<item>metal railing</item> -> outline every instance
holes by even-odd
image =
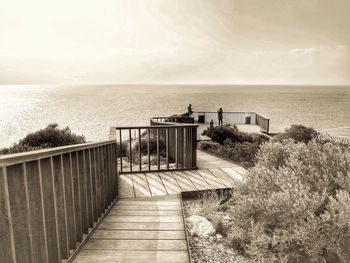
[[[151,126],[111,127],[110,132],[110,139],[114,139],[117,143],[117,164],[119,173],[159,172],[160,171],[183,170],[196,169],[196,153],[197,129],[198,125],[190,124],[180,124],[170,120],[176,120],[166,117],[157,117],[151,119]]]
[[[269,122],[270,120],[258,114],[256,114],[256,125],[260,126],[260,127],[264,132],[269,133]]]
[[[260,115],[255,112],[224,112],[223,115],[223,121],[224,123],[235,124],[255,124],[259,126],[260,126],[261,130],[268,133],[269,131],[269,119],[266,118]],[[214,124],[218,124],[218,116],[217,112],[194,112],[190,115],[194,120],[195,123],[205,123],[209,124],[212,119]]]
[[[116,153],[116,141],[106,141],[98,143],[91,143],[53,148],[30,152],[0,156],[0,225],[1,229],[0,250],[0,258],[6,262],[60,262],[64,259],[71,259],[78,247],[93,230],[110,207],[114,202],[117,196],[117,188]]]

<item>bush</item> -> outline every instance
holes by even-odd
[[[0,154],[8,154],[29,151],[41,149],[61,146],[74,144],[85,143],[85,137],[81,135],[77,135],[71,132],[70,128],[68,127],[63,128],[59,128],[58,124],[54,123],[47,126],[47,127],[36,132],[29,134],[17,143],[12,146],[13,147],[2,149],[0,150]]]
[[[317,137],[318,133],[316,130],[310,127],[306,127],[302,125],[292,125],[290,128],[286,129],[284,133],[281,133],[275,136],[273,139],[276,142],[280,142],[286,139],[292,139],[296,142],[302,142],[307,143],[311,141],[312,139]]]
[[[251,169],[246,182],[234,192],[231,210],[231,216],[234,226],[237,230],[232,235],[232,246],[241,250],[255,262],[346,262],[350,255],[348,251],[350,234],[350,149],[349,145],[345,148],[333,143],[320,144],[313,140],[308,143],[296,143],[292,140],[286,140],[282,142],[268,143],[262,145],[257,155],[257,165]]]
[[[230,139],[226,139],[222,146],[221,144],[210,141],[209,142],[205,141],[199,143],[198,148],[204,151],[210,152],[224,157],[241,164],[247,167],[251,167],[255,165],[256,159],[256,155],[259,149],[260,143],[256,142],[252,143],[248,142],[237,143],[233,143]]]
[[[258,142],[259,144],[268,140],[268,137],[262,134],[250,134],[245,132],[239,131],[236,125],[232,126],[218,126],[211,128],[209,128],[203,133],[212,139],[212,141],[222,144],[228,139],[235,143],[239,143],[248,142],[252,143],[254,142]]]

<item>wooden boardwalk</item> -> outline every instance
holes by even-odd
[[[233,187],[238,181],[242,181],[246,170],[241,166],[206,153],[198,151],[197,156],[199,170],[175,172],[129,174],[119,175],[119,195],[120,199],[114,206],[75,258],[74,262],[160,262],[164,263],[175,262],[189,262],[189,258],[181,207],[180,192],[189,191]]]
[[[145,197],[169,195],[174,194],[179,194],[184,191],[190,191],[222,188],[233,187],[237,181],[242,181],[243,177],[247,170],[241,166],[198,150],[197,153],[197,162],[199,169],[197,170],[187,171],[152,173],[124,174],[119,176],[119,198]]]

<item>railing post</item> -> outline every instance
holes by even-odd
[[[142,161],[141,146],[141,129],[138,129],[138,140],[139,148],[138,146],[139,156],[139,171],[142,171]]]
[[[166,128],[166,166],[169,171],[169,128]]]
[[[156,130],[157,134],[156,132],[157,142],[157,167],[159,171],[160,169],[160,132],[158,127]]]

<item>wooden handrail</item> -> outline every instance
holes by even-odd
[[[0,225],[1,229],[0,250],[1,257],[10,262],[49,262],[60,263],[63,259],[67,260],[96,225],[117,197],[116,142],[115,140],[96,143],[90,143],[46,149],[30,152],[0,156]]]

